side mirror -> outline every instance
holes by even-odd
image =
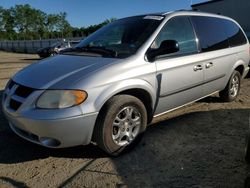
[[[177,52],[179,51],[179,45],[177,41],[173,40],[164,40],[163,42],[162,40],[160,47],[157,49],[149,49],[147,53],[147,57],[149,61],[153,61],[157,56],[164,55]]]

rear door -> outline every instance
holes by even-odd
[[[170,110],[195,100],[203,96],[203,88],[202,84],[204,75],[202,63],[197,56],[198,50],[196,37],[191,23],[189,17],[183,16],[178,16],[169,20],[160,32],[151,46],[151,48],[155,49],[159,48],[162,41],[167,40],[175,40],[178,42],[180,50],[178,52],[162,56],[157,57],[155,61],[156,66],[157,70],[157,76],[159,88],[159,99],[155,114],[159,114],[166,111]]]
[[[228,74],[232,68],[233,65],[236,61],[236,54],[231,52],[233,51],[230,48],[227,31],[227,20],[215,17],[199,16],[192,16],[191,19],[195,28],[199,41],[201,49],[201,57],[205,63],[203,64],[204,70],[204,95],[208,95],[214,92],[224,89],[228,80]]]

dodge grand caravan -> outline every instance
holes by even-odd
[[[51,148],[57,148],[88,144],[94,142],[110,155],[117,155],[135,145],[142,137],[147,125],[153,118],[218,92],[222,101],[229,102],[235,100],[239,93],[241,81],[248,72],[249,52],[249,43],[243,31],[237,22],[227,17],[212,14],[188,11],[176,11],[167,13],[142,15],[117,20],[100,29],[82,41],[74,48],[66,50],[60,55],[42,60],[27,67],[14,75],[5,88],[2,102],[3,110],[13,131],[20,136],[32,142]]]

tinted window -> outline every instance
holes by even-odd
[[[227,33],[229,40],[230,47],[231,46],[238,46],[244,44],[248,43],[247,42],[246,38],[242,31],[238,26],[238,25],[231,21],[227,20],[225,20],[225,21],[227,25],[226,30],[227,28]]]
[[[151,48],[158,49],[162,41],[167,40],[175,40],[178,42],[180,50],[177,52],[170,55],[174,55],[185,54],[190,53],[197,52],[197,48],[196,39],[193,29],[193,28],[189,20],[189,18],[182,16],[178,17],[176,17],[169,20],[160,32],[155,40],[151,46]]]
[[[230,47],[229,46],[228,39],[226,30],[227,26],[227,23],[222,19],[209,17],[193,16],[192,15],[192,20],[194,24],[200,43],[202,52],[206,52]]]

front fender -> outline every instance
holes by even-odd
[[[140,79],[131,79],[127,80],[124,80],[117,83],[115,83],[106,88],[105,89],[97,98],[94,103],[95,109],[98,109],[99,112],[100,110],[105,103],[113,96],[121,92],[131,89],[142,89],[149,93],[152,103],[152,108],[154,107],[156,99],[156,89],[148,82],[144,80]]]

